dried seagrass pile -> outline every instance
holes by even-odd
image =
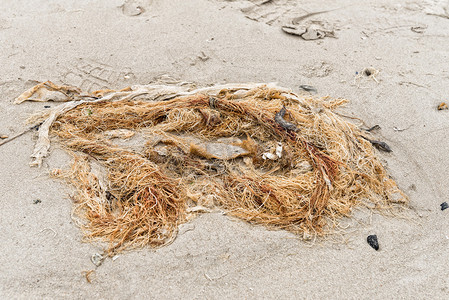
[[[40,165],[50,146],[50,138],[73,153],[74,160],[70,170],[53,170],[52,175],[66,180],[76,189],[74,215],[88,240],[108,241],[108,254],[125,249],[144,246],[161,246],[172,240],[176,235],[178,225],[186,222],[199,212],[218,207],[228,214],[253,223],[307,235],[321,235],[332,231],[339,219],[350,214],[354,206],[363,204],[380,209],[407,203],[408,199],[399,189],[376,157],[376,151],[366,138],[369,134],[341,118],[334,110],[348,101],[340,99],[317,99],[301,97],[286,89],[269,84],[227,85],[198,89],[186,86],[170,86],[158,85],[136,86],[119,91],[104,90],[85,95],[73,87],[59,86],[46,82],[31,89],[16,99],[16,103],[28,100],[52,100],[69,101],[55,108],[44,116],[33,158],[33,165]],[[144,143],[132,142],[136,136],[146,139]]]

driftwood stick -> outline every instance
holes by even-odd
[[[43,122],[41,122],[37,124],[27,129],[26,129],[18,134],[15,135],[1,142],[0,141],[0,146],[1,146],[23,135],[28,132],[36,129],[36,131]]]

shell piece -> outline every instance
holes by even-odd
[[[104,256],[98,253],[96,253],[91,256],[91,261],[94,265],[98,267],[99,266],[102,264],[105,258]]]
[[[274,154],[267,152],[262,154],[262,158],[265,160],[268,159],[273,160],[277,160],[278,156]]]
[[[278,144],[276,148],[276,155],[280,158],[282,157],[282,153],[283,149],[282,143],[278,143]]]
[[[367,242],[371,247],[377,251],[378,249],[379,251],[379,246],[378,242],[377,235],[369,235],[367,238]]]

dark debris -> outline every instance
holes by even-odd
[[[361,137],[368,141],[375,147],[379,150],[386,152],[392,152],[392,150],[387,143],[381,141],[373,140],[367,138],[363,136]]]
[[[315,94],[317,93],[317,89],[315,87],[308,85],[301,85],[300,84],[299,89],[306,91],[310,93],[315,93]]]
[[[286,130],[295,131],[299,130],[298,129],[294,124],[290,123],[283,119],[286,113],[286,109],[284,105],[283,107],[280,111],[275,114],[275,120],[280,126]]]
[[[379,246],[378,242],[377,235],[369,235],[367,238],[367,242],[371,247],[377,251],[379,250]]]

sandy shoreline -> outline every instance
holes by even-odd
[[[81,234],[70,218],[71,206],[66,185],[48,178],[48,170],[65,165],[70,160],[63,150],[55,148],[41,170],[28,167],[34,143],[33,134],[27,134],[1,147],[0,183],[2,212],[0,291],[0,298],[94,298],[107,299],[130,298],[307,298],[444,299],[449,293],[447,251],[449,244],[448,210],[440,211],[440,203],[447,200],[448,133],[447,126],[449,111],[437,111],[436,106],[442,101],[448,102],[449,67],[447,46],[449,19],[444,17],[446,1],[368,1],[363,4],[347,0],[310,3],[280,0],[264,4],[260,1],[142,1],[122,7],[125,1],[72,1],[7,1],[0,3],[0,59],[3,63],[0,72],[0,133],[11,136],[26,128],[24,121],[31,113],[44,109],[44,103],[12,104],[14,98],[37,82],[50,80],[92,90],[105,87],[116,88],[165,80],[169,77],[175,80],[194,82],[201,86],[216,83],[243,82],[275,82],[296,91],[301,83],[316,87],[320,96],[342,97],[352,101],[343,113],[361,118],[369,125],[379,124],[382,128],[377,135],[394,149],[391,154],[380,154],[392,176],[409,196],[415,216],[411,219],[392,218],[357,210],[344,242],[320,241],[311,245],[286,232],[268,230],[229,218],[219,213],[205,214],[184,226],[174,243],[158,250],[144,249],[123,254],[97,268],[91,284],[87,282],[82,272],[95,269],[89,257],[100,250],[100,245],[81,243]],[[336,37],[310,41],[282,32],[281,25],[292,17],[335,8],[339,9],[309,17],[335,30]],[[378,235],[382,247],[377,253],[366,244],[366,236],[373,233]],[[380,70],[375,79],[356,76],[367,66]]]

